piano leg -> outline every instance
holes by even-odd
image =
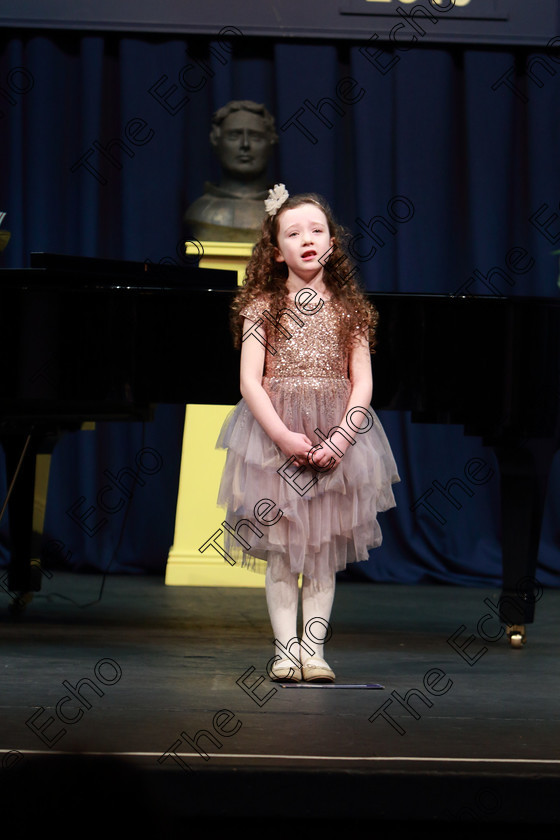
[[[535,603],[542,596],[542,589],[535,577],[546,492],[551,463],[557,447],[553,439],[533,440],[525,442],[503,443],[494,447],[497,455],[501,477],[502,542],[503,586],[499,604],[501,620],[508,626],[508,638],[512,647],[521,647],[526,641],[525,625],[534,622]]]
[[[40,447],[41,438],[31,435],[14,433],[2,436],[2,443],[5,453],[8,485],[9,487],[19,467],[19,472],[11,490],[8,506],[10,529],[10,546],[11,556],[7,584],[9,590],[14,596],[11,607],[12,612],[21,612],[32,597],[31,593],[41,589],[41,571],[36,563],[30,563],[34,553],[32,525],[35,484],[36,457]]]

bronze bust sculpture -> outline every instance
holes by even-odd
[[[278,141],[273,117],[264,106],[250,101],[231,101],[214,113],[210,135],[210,141],[220,161],[222,172],[221,182],[217,185],[206,182],[204,195],[193,202],[186,211],[184,219],[189,230],[198,240],[253,242],[257,239],[265,212],[263,203],[268,194],[267,183],[267,166],[273,145]]]

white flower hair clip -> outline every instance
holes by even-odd
[[[269,198],[264,201],[266,211],[269,216],[274,216],[289,197],[289,193],[286,189],[284,184],[276,184],[273,189],[269,189]]]

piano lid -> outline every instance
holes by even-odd
[[[227,291],[237,289],[237,272],[232,270],[200,268],[196,265],[186,266],[139,261],[118,260],[43,252],[30,252],[30,265],[32,269],[42,269],[49,273],[56,273],[57,280],[61,281],[72,276],[79,276],[81,285],[89,284],[119,286],[139,286],[199,289]]]

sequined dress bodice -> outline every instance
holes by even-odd
[[[275,328],[267,316],[273,317],[267,308],[266,301],[254,301],[242,314],[257,324],[260,332],[265,331],[267,344],[264,373],[265,378],[286,377],[348,379],[348,353],[340,347],[338,326],[341,315],[338,307],[333,301],[324,301],[320,309],[310,314],[301,313],[293,303],[278,321],[282,329]],[[256,340],[255,336],[249,339]]]

